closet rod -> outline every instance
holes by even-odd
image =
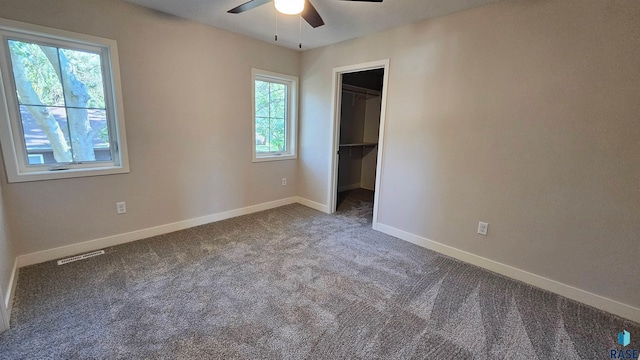
[[[342,91],[358,95],[373,96],[380,96],[381,92],[379,91],[365,88],[347,84],[343,84],[342,87]]]

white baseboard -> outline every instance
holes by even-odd
[[[18,256],[15,261],[8,288],[2,303],[6,306],[7,321],[10,316],[18,275],[18,268],[104,248],[193,227],[253,213],[295,203],[299,203],[303,205],[325,213],[329,213],[328,206],[300,197],[292,197],[283,199],[242,208],[159,226],[111,236],[33,253]],[[602,296],[598,295],[516,268],[436,242],[377,222],[375,229],[384,233],[477,266],[526,283],[571,299],[640,323],[640,309]]]
[[[640,309],[605,297],[582,290],[514,267],[507,265],[427,239],[377,222],[377,224],[374,229],[389,235],[465,262],[534,286],[610,313],[640,323]]]
[[[340,192],[357,189],[361,188],[361,183],[355,183],[353,184],[346,185],[340,186],[338,188],[338,192]]]
[[[18,267],[22,267],[62,258],[74,255],[93,251],[117,245],[164,234],[206,224],[253,213],[295,203],[297,202],[297,197],[290,197],[283,199],[274,201],[205,216],[130,232],[74,244],[18,256],[17,261]]]
[[[329,207],[326,205],[322,204],[300,197],[296,197],[296,202],[300,204],[311,208],[328,214],[329,212]]]

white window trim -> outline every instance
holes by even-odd
[[[0,18],[0,143],[3,153],[7,178],[10,183],[116,174],[129,173],[129,167],[120,76],[117,42],[113,40],[56,29]],[[8,56],[5,52],[6,32],[17,33],[26,38],[32,36],[40,38],[46,38],[56,41],[75,43],[80,46],[95,47],[106,49],[102,57],[103,63],[111,77],[104,80],[110,85],[111,93],[107,85],[105,91],[105,105],[113,118],[109,125],[117,144],[110,144],[117,147],[112,153],[115,157],[108,166],[100,166],[98,162],[94,162],[82,164],[61,164],[63,169],[52,171],[47,169],[31,170],[26,169],[26,155],[22,153],[22,144],[16,144],[16,140],[22,137],[22,131],[19,125],[20,118],[11,102],[15,101],[15,94],[7,94],[6,89],[14,89],[12,74],[9,67]]]
[[[252,104],[252,150],[253,162],[259,162],[297,159],[297,127],[298,86],[298,77],[258,69],[252,68],[251,84]],[[261,154],[256,152],[256,125],[255,116],[256,112],[255,105],[255,81],[259,79],[288,84],[287,105],[288,109],[287,116],[287,151],[280,153],[267,153]]]

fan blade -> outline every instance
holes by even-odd
[[[325,24],[323,20],[317,11],[311,3],[307,0],[303,11],[301,14],[302,18],[310,24],[314,29]]]
[[[251,0],[228,11],[228,13],[236,14],[244,12],[265,4],[271,1],[272,0]]]

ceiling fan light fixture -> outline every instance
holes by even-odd
[[[274,4],[277,11],[284,14],[289,15],[296,15],[301,13],[304,9],[305,4],[306,0],[274,0]]]

